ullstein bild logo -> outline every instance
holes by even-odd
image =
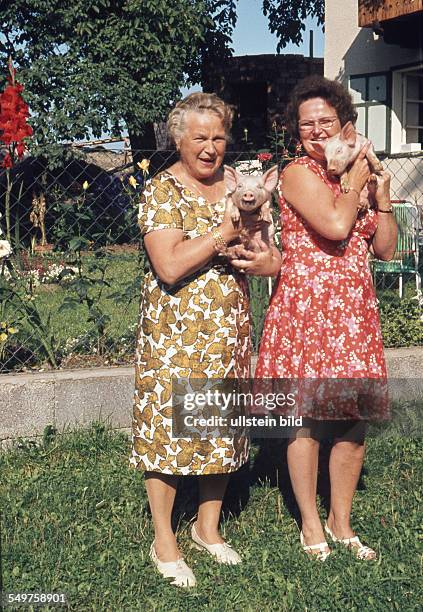
[[[240,415],[236,417],[211,416],[207,418],[203,417],[196,417],[192,415],[186,415],[183,420],[186,427],[212,427],[216,428],[227,427],[235,428],[260,427],[302,427],[302,417],[296,417],[290,416],[284,418],[281,414],[277,417],[271,417],[267,415],[263,417]]]

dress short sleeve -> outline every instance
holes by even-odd
[[[138,224],[141,230],[143,236],[151,231],[165,229],[183,229],[183,221],[179,205],[182,198],[180,193],[168,177],[160,174],[146,182],[144,191],[141,196],[139,207],[138,220]]]

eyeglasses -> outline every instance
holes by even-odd
[[[326,118],[322,118],[318,120],[314,121],[304,121],[298,122],[298,126],[300,131],[307,132],[312,130],[316,124],[322,129],[326,130],[331,128],[338,119],[338,117],[328,117]]]

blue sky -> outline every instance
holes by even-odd
[[[262,0],[238,0],[238,19],[233,38],[234,55],[272,54],[276,53],[277,39],[268,29],[268,18],[262,14]],[[298,47],[290,45],[283,50],[283,54],[292,53],[308,55],[309,51],[309,30],[314,29],[314,57],[323,57],[324,47],[324,38],[321,27],[318,27],[315,21],[307,20],[303,44]]]
[[[277,45],[277,37],[268,30],[268,18],[263,15],[262,10],[262,0],[238,0],[238,19],[233,35],[233,42],[232,47],[236,56],[242,55],[275,54]],[[300,46],[289,45],[281,52],[284,54],[300,54],[305,56],[309,56],[309,32],[312,28],[314,32],[314,57],[323,57],[324,51],[324,35],[321,27],[317,26],[317,21],[309,19],[305,23],[306,29],[303,35],[304,41]],[[192,92],[201,91],[201,85],[196,85],[188,89],[184,87],[181,91],[183,96]]]

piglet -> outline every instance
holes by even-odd
[[[370,141],[362,135],[357,133],[351,121],[349,121],[343,127],[339,133],[320,143],[324,151],[327,162],[327,173],[331,176],[340,176],[341,189],[344,193],[348,192],[347,167],[354,162],[363,146]],[[383,170],[383,166],[377,157],[374,151],[373,145],[370,143],[366,156],[372,172],[378,175]],[[360,199],[361,207],[368,207],[368,201],[367,197]]]
[[[229,166],[224,165],[224,178],[225,184],[230,194],[227,198],[226,207],[230,212],[232,220],[236,223],[243,217],[260,209],[259,219],[263,222],[260,230],[252,232],[246,228],[242,230],[240,238],[245,248],[255,251],[261,251],[256,239],[260,239],[269,246],[273,246],[274,226],[270,206],[271,193],[275,189],[278,179],[278,168],[277,164],[261,175],[244,175]]]

